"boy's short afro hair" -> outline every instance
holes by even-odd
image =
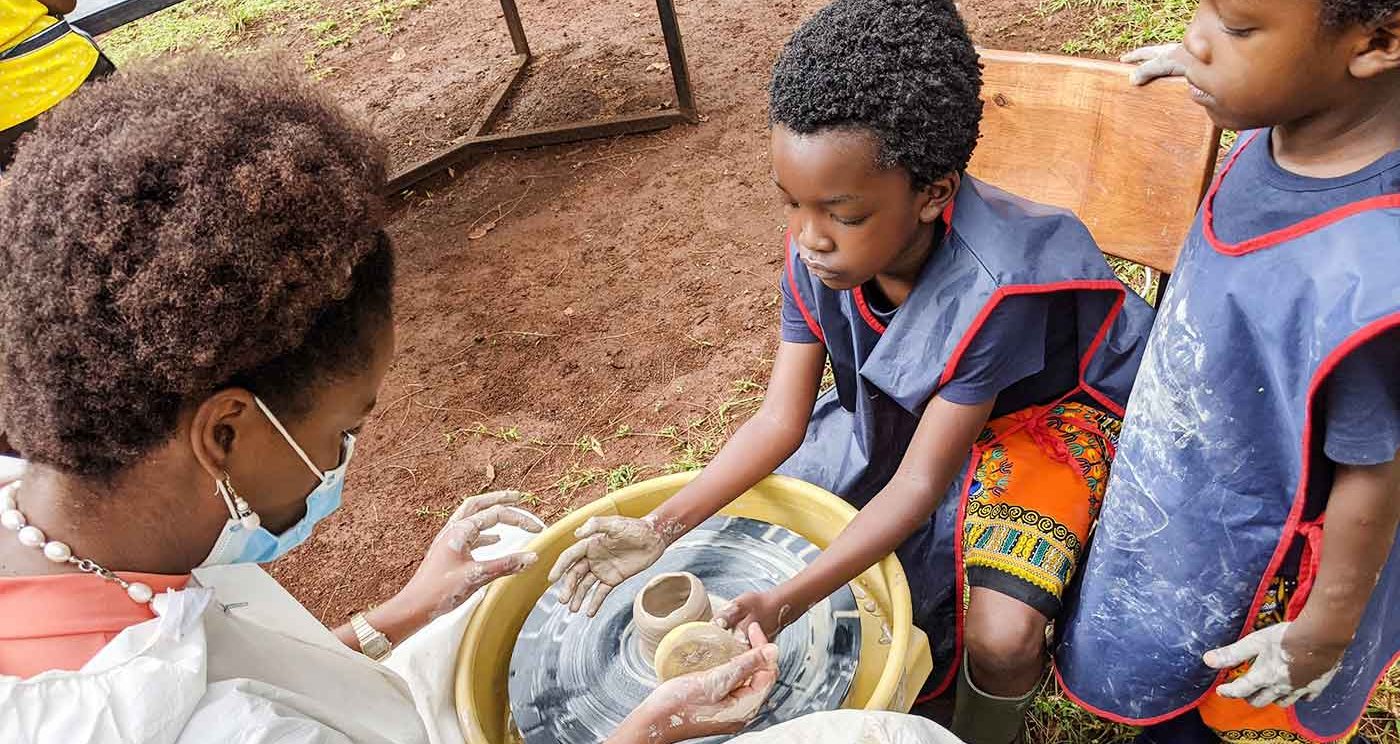
[[[123,73],[84,89],[43,117],[36,131],[21,140],[12,166],[0,180],[0,425],[24,456],[79,476],[105,478],[115,475],[173,436],[181,410],[226,385],[244,384],[291,417],[311,384],[366,366],[366,318],[391,315],[393,253],[381,228],[383,159],[375,140],[287,65],[197,57]]]
[[[1354,24],[1359,24],[1368,26],[1379,23],[1400,11],[1400,0],[1322,0],[1325,23],[1333,27],[1343,27]]]
[[[837,127],[869,131],[880,143],[882,167],[900,166],[909,172],[914,188],[920,188],[950,173],[966,169],[976,145],[982,112],[981,67],[978,56],[953,0],[835,0],[800,26],[785,46],[774,70],[771,85],[770,122],[803,135]]]

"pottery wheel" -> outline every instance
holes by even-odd
[[[745,518],[715,517],[697,527],[670,547],[653,566],[614,589],[592,620],[582,612],[574,614],[558,602],[558,586],[552,586],[536,603],[517,638],[510,665],[509,696],[515,724],[527,744],[596,744],[604,739],[659,685],[651,664],[639,651],[632,619],[633,598],[653,575],[686,570],[700,578],[711,596],[727,600],[749,591],[768,590],[796,574],[819,555],[819,549],[797,534],[779,526]],[[813,712],[838,709],[846,697],[857,666],[860,647],[860,619],[853,594],[848,584],[805,614],[778,636],[780,678],[748,731],[757,730]]]

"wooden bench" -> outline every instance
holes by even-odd
[[[1027,199],[1070,209],[1085,222],[1105,252],[1169,274],[1215,170],[1220,133],[1202,108],[1191,100],[1184,79],[1160,80],[1141,88],[1129,83],[1130,65],[1058,56],[983,50],[985,111],[981,137],[969,171],[979,178]]]

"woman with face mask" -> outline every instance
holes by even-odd
[[[526,569],[536,556],[517,551],[541,525],[505,492],[470,498],[453,514],[401,591],[331,632],[258,568],[304,542],[318,523],[339,507],[358,432],[370,416],[393,354],[393,249],[382,228],[383,154],[373,138],[286,69],[195,58],[174,65],[120,74],[59,105],[24,142],[0,188],[0,425],[29,463],[0,478],[0,742],[416,742],[458,740],[450,698],[451,672],[469,598],[492,579]],[[691,721],[687,735],[737,730],[756,710],[774,681],[776,650],[758,635],[751,651],[705,680],[682,679],[638,710],[616,741],[665,741],[649,734],[656,722]],[[361,535],[368,561],[380,536]],[[394,649],[399,675],[379,662]]]

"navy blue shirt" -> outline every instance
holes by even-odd
[[[1074,330],[1066,323],[1050,323],[1052,317],[1063,317],[1074,312],[1074,298],[1066,295],[1017,295],[1002,300],[963,354],[953,378],[936,393],[950,402],[972,406],[996,398],[993,418],[1034,405],[1046,403],[1078,385],[1078,363]],[[781,283],[783,297],[781,335],[783,341],[797,343],[818,343],[819,339],[810,328],[793,300],[789,283]],[[863,288],[868,306],[886,327],[892,322],[897,310],[883,295],[873,281]]]
[[[1215,228],[1222,241],[1237,243],[1290,226],[1338,208],[1373,197],[1400,193],[1400,150],[1350,175],[1333,178],[1311,178],[1288,172],[1277,164],[1267,143],[1270,132],[1259,133],[1265,140],[1245,149],[1221,187],[1216,201]],[[1324,427],[1324,451],[1329,459],[1343,465],[1372,465],[1392,461],[1400,448],[1400,331],[1384,333],[1344,359],[1326,382],[1321,395],[1325,402]]]

